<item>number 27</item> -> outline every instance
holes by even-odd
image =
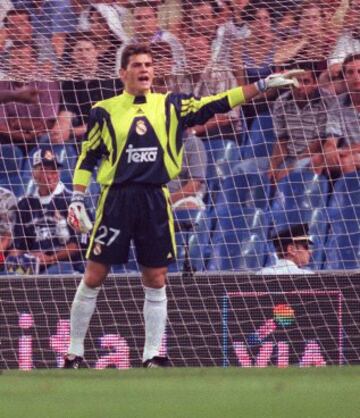
[[[99,232],[100,234],[95,238],[95,242],[96,242],[102,245],[110,246],[120,234],[120,229],[108,228],[104,225],[99,228]],[[109,233],[112,235],[108,238]]]

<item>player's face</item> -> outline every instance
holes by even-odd
[[[45,167],[38,165],[40,166],[35,167],[33,171],[33,176],[39,189],[39,195],[46,195],[52,194],[58,184],[60,179],[58,170],[54,168],[50,167]]]
[[[345,79],[349,92],[356,92],[356,93],[360,92],[360,60],[355,60],[357,61],[350,62],[346,64],[345,71]]]
[[[145,94],[149,92],[151,88],[154,76],[154,71],[152,59],[151,55],[145,54],[131,55],[128,65],[126,69],[121,69],[120,74],[121,78],[124,83],[126,91],[130,94],[137,95],[141,95]]]

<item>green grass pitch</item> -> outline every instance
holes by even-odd
[[[262,369],[221,368],[147,369],[135,369],[124,371],[110,369],[102,371],[90,370],[50,370],[26,372],[12,371],[4,371],[0,376],[0,418],[94,418],[244,418],[360,418],[360,367],[329,367],[304,369],[295,368],[283,369],[270,368]]]

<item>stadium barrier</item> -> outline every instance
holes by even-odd
[[[163,354],[167,353],[174,366],[266,367],[271,365],[281,367],[296,365],[300,367],[334,365],[357,364],[360,358],[360,335],[359,331],[360,299],[360,273],[339,272],[306,276],[266,276],[223,274],[186,276],[174,275],[169,276],[168,295],[169,318],[162,349]],[[0,277],[0,369],[21,369],[56,368],[62,366],[63,356],[69,341],[69,316],[71,303],[80,277],[73,276],[25,277]],[[86,340],[86,363],[88,367],[101,369],[108,367],[123,369],[141,366],[141,355],[144,342],[142,310],[143,302],[143,291],[137,275],[110,275],[99,296],[97,306]]]

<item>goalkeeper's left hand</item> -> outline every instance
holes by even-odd
[[[256,86],[261,93],[265,92],[267,89],[274,88],[289,87],[293,86],[295,87],[299,87],[299,83],[296,76],[304,73],[305,71],[301,69],[295,69],[287,71],[281,73],[275,73],[270,75],[264,79],[261,79],[256,82]]]
[[[74,191],[71,203],[68,209],[68,215],[67,220],[70,226],[76,231],[85,234],[92,229],[93,225],[87,213],[84,202],[84,192]]]

